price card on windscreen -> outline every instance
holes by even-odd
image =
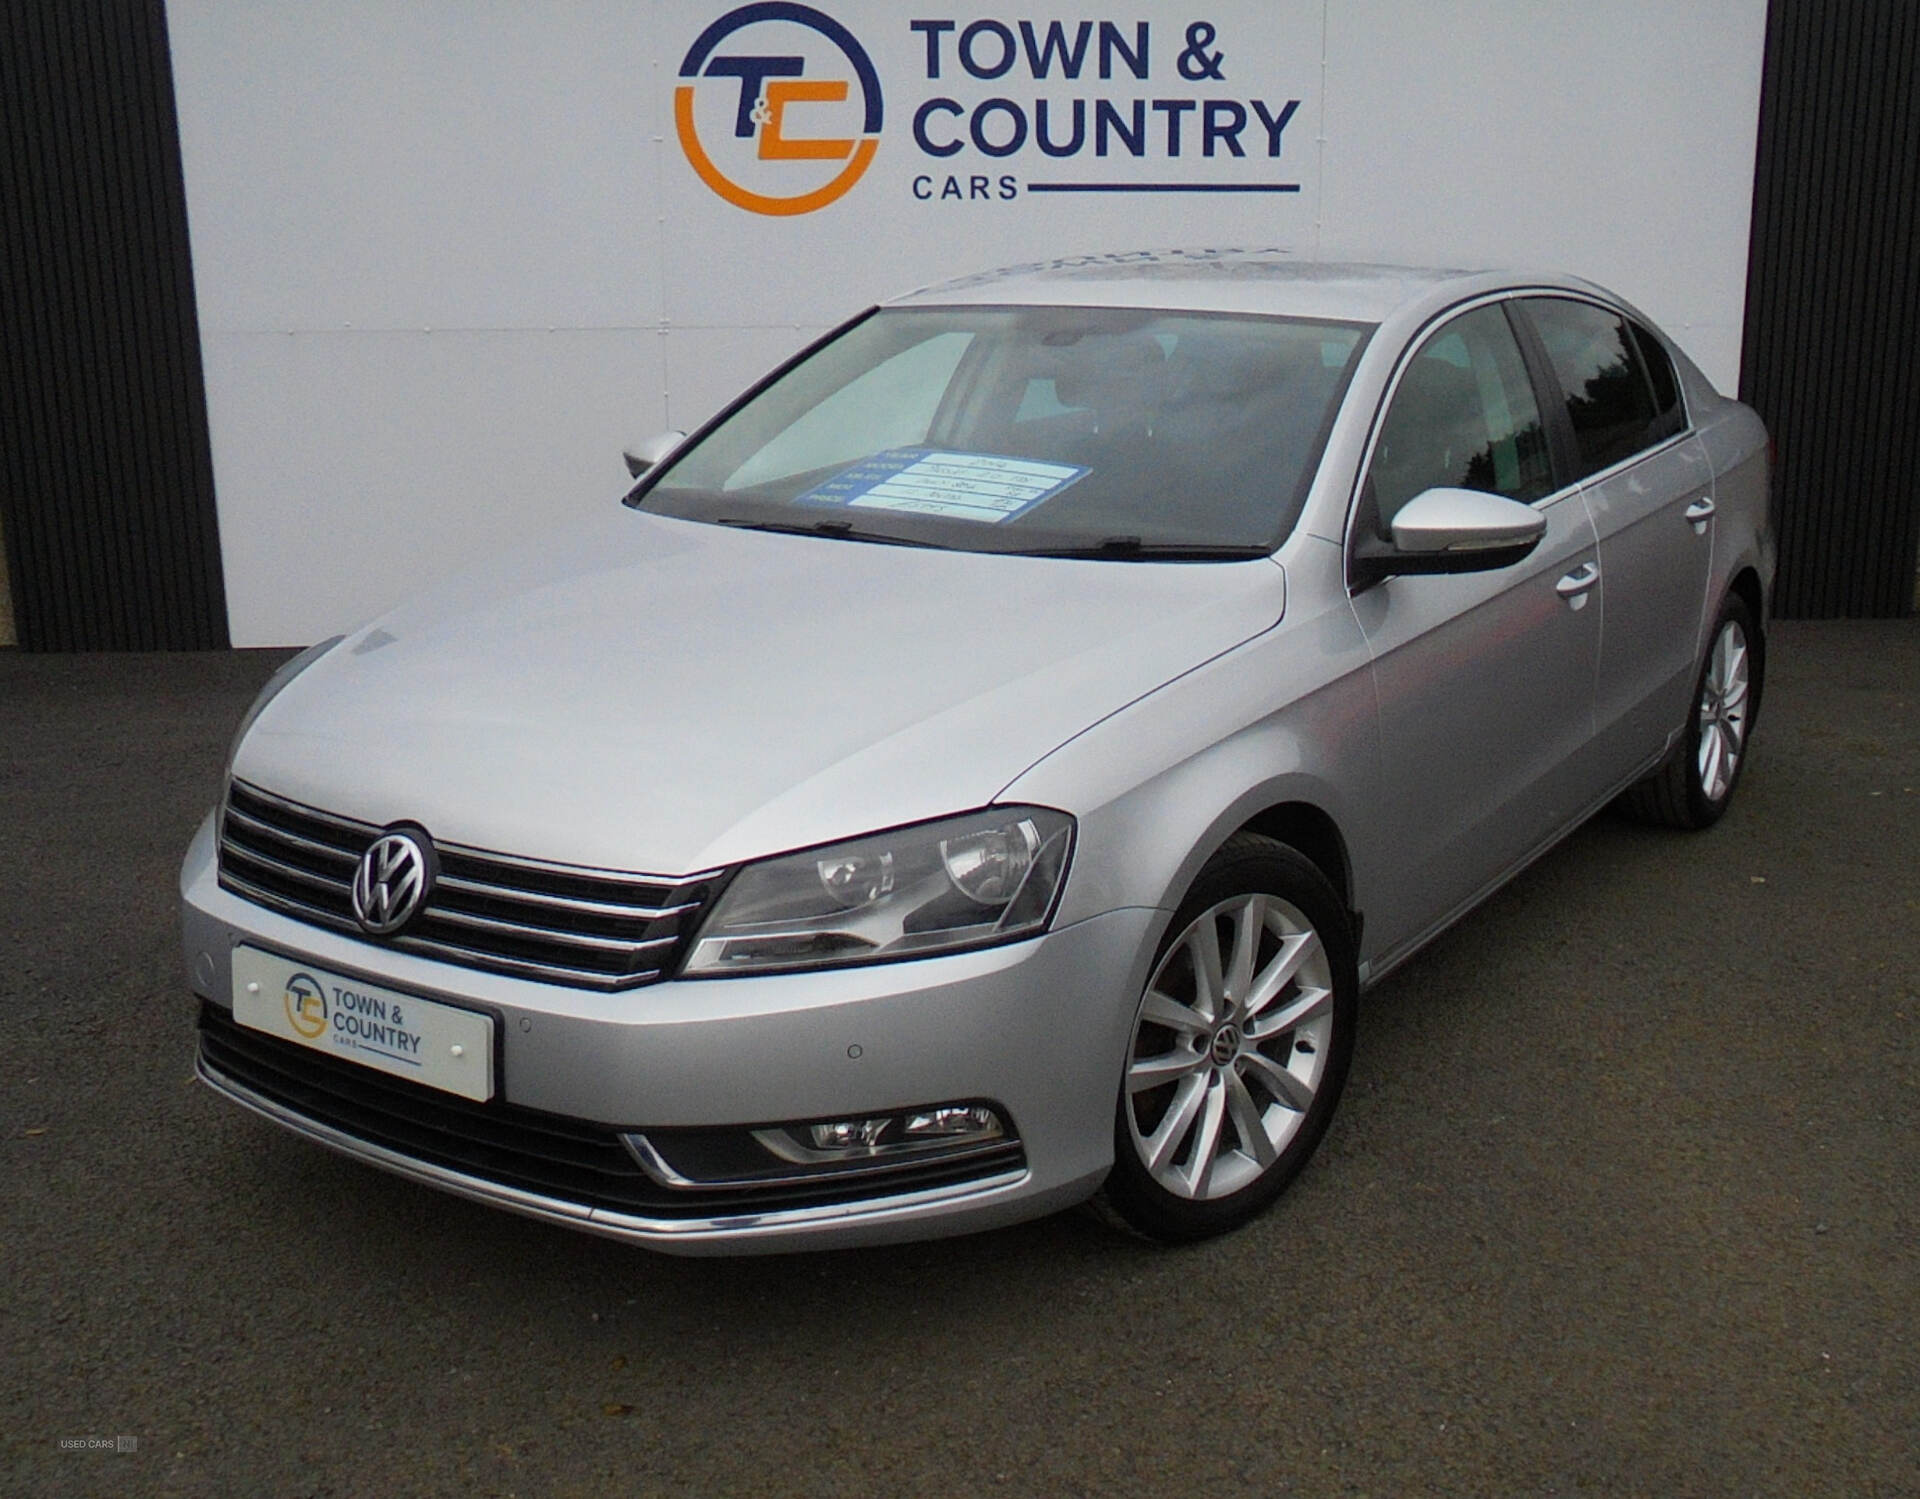
[[[882,510],[997,524],[1022,515],[1071,486],[1091,471],[1087,467],[1005,456],[919,448],[897,448],[874,455],[795,497],[799,503]]]

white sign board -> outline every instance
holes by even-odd
[[[1615,287],[1667,327],[1724,389],[1737,374],[1766,0],[1544,6],[1528,0],[1409,6],[1378,0],[1252,0],[1071,9],[902,7],[882,0],[548,3],[479,7],[450,0],[310,0],[296,7],[178,0],[168,4],[232,634],[237,645],[303,643],[350,626],[445,572],[622,492],[621,446],[665,427],[689,427],[799,343],[877,299],[950,275],[1057,254],[1177,245],[1281,245],[1307,258],[1567,269]]]

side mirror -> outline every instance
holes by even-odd
[[[1546,529],[1546,518],[1530,506],[1500,496],[1458,488],[1438,487],[1425,490],[1402,506],[1392,520],[1390,546],[1369,538],[1360,544],[1352,561],[1355,581],[1368,583],[1397,574],[1463,573],[1496,569],[1521,560],[1537,546]]]
[[[673,453],[685,439],[687,433],[671,430],[632,445],[624,451],[623,456],[630,475],[637,479]]]

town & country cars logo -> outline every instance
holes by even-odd
[[[308,1040],[316,1039],[327,1029],[328,1009],[324,988],[311,976],[303,972],[296,972],[286,980],[284,1000],[288,1021],[299,1035]]]
[[[821,11],[787,0],[763,0],[731,10],[703,30],[682,61],[674,98],[675,129],[686,158],[703,182],[723,199],[747,211],[776,216],[805,214],[837,201],[862,177],[875,156],[882,120],[882,96],[878,77],[868,53],[847,28]]]
[[[926,14],[899,9],[875,36],[899,121],[895,189],[919,204],[1004,205],[1053,194],[1295,195],[1303,188],[1285,137],[1305,101],[1280,78],[1307,37],[1281,25],[1285,14],[1243,17],[1230,34],[1211,20],[1164,13],[1152,18],[1013,18]],[[765,0],[729,10],[700,33],[680,65],[673,96],[676,132],[687,161],[707,188],[734,206],[763,216],[807,214],[842,199],[869,171],[882,125],[882,91],[873,55],[841,22],[805,4]]]

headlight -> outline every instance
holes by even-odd
[[[710,913],[683,971],[690,976],[823,967],[910,957],[1017,940],[1041,932],[1051,915],[1066,870],[1074,826],[1072,817],[1049,808],[998,807],[777,857],[741,868]]]

